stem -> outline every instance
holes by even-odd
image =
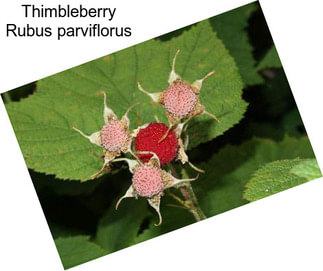
[[[181,207],[185,208],[186,209],[190,208],[189,207],[187,203],[179,197],[173,193],[169,191],[168,190],[168,195],[170,196],[181,205]]]
[[[196,221],[200,221],[204,219],[206,219],[206,217],[201,208],[199,205],[197,198],[192,188],[191,184],[188,182],[184,184],[183,184],[178,188],[185,199],[185,201],[188,203],[186,207],[193,215]],[[169,164],[169,167],[172,173],[175,178],[179,178],[179,176],[176,171],[176,170],[172,164]],[[185,177],[187,177],[186,170],[185,172],[183,169],[183,175],[186,175]]]
[[[196,196],[190,183],[188,183],[184,185],[186,186],[181,187],[180,190],[183,195],[185,194],[187,195],[187,199],[189,199],[191,203],[191,211],[196,221],[200,221],[207,218],[204,213],[199,204]]]

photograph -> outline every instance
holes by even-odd
[[[63,265],[67,269],[192,224],[318,178],[322,176],[280,59],[259,3],[254,2],[154,38],[1,94],[23,156],[40,203]]]

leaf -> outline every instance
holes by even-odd
[[[309,159],[307,160],[301,161],[300,163],[292,168],[290,172],[291,173],[304,178],[308,181],[322,177],[322,174],[316,159]]]
[[[261,121],[249,121],[246,125],[244,137],[247,138],[257,137],[264,138],[270,138],[274,140],[278,141],[282,140],[285,134],[285,131],[280,127],[268,121],[264,121],[260,120]]]
[[[107,253],[103,249],[94,243],[89,240],[89,236],[76,236],[74,237],[58,238],[55,240],[55,244],[59,253],[62,262],[65,269],[84,263],[97,258],[105,255]]]
[[[263,102],[263,108],[261,108],[259,114],[263,114],[272,118],[280,118],[284,116],[292,107],[296,107],[295,101],[292,92],[285,74],[283,69],[281,68],[273,72],[272,78],[266,80],[266,84],[261,91],[261,100],[265,102]]]
[[[73,237],[83,235],[81,236],[86,236],[90,233],[80,228],[77,228],[71,225],[63,225],[58,223],[52,222],[49,219],[48,221],[48,225],[50,229],[53,239],[64,238],[69,237]]]
[[[221,123],[216,122],[205,116],[197,118],[190,126],[191,139],[190,148],[194,147],[203,142],[209,141],[221,134],[240,121],[246,109],[246,104],[241,97],[242,83],[236,65],[221,41],[217,38],[208,21],[203,21],[181,35],[166,42],[151,40],[49,77],[41,80],[37,83],[37,89],[36,93],[18,102],[8,103],[6,107],[28,167],[36,171],[54,175],[58,178],[85,181],[102,166],[102,160],[98,157],[103,154],[101,148],[91,144],[72,129],[73,124],[88,134],[100,130],[103,124],[102,112],[103,108],[103,97],[96,94],[104,90],[108,97],[108,103],[120,118],[124,114],[128,107],[136,102],[142,103],[130,113],[131,128],[154,120],[154,115],[158,116],[160,120],[166,121],[164,110],[150,101],[146,95],[138,91],[136,81],[139,79],[144,88],[151,92],[160,91],[168,87],[167,79],[171,68],[172,59],[177,49],[181,49],[176,67],[178,72],[186,80],[191,82],[202,77],[211,70],[215,70],[216,74],[206,80],[201,93],[201,100],[206,109],[220,118]]]
[[[253,11],[259,6],[255,3],[250,4],[246,5],[222,14],[214,17],[210,19],[212,26],[215,30],[219,38],[222,39],[225,45],[228,49],[230,53],[234,58],[239,69],[242,78],[245,85],[252,85],[264,83],[262,77],[258,74],[255,66],[255,62],[252,51],[253,49],[250,44],[247,32],[245,30],[248,24],[248,20]]]
[[[95,240],[97,244],[106,249],[107,253],[111,253],[116,251],[127,247],[131,245],[136,237],[140,229],[141,225],[143,221],[146,217],[150,216],[150,212],[147,209],[147,201],[141,198],[137,200],[133,198],[126,198],[121,203],[118,210],[115,210],[113,205],[103,216],[99,222],[98,226]]]
[[[274,46],[273,44],[264,57],[260,62],[257,67],[257,70],[261,70],[267,68],[281,68],[282,66],[281,62],[276,49],[275,44]]]
[[[283,191],[287,189],[306,182],[307,180],[304,178],[294,174],[291,174],[291,170],[296,166],[307,160],[294,159],[292,160],[279,160],[272,162],[266,164],[259,169],[254,173],[252,178],[248,182],[244,194],[244,198],[250,201],[254,201],[276,193]]]
[[[283,124],[284,129],[289,135],[294,137],[298,137],[306,133],[305,130],[301,117],[297,108],[295,106],[295,108],[288,112],[284,114],[282,121],[282,126]]]
[[[233,146],[229,145],[223,148],[206,163],[199,164],[199,167],[205,169],[206,173],[200,176],[198,180],[192,184],[195,192],[202,208],[208,217],[215,215],[242,205],[248,203],[243,197],[243,193],[247,182],[258,168],[266,163],[283,159],[308,158],[313,158],[314,156],[309,140],[307,138],[299,139],[294,139],[286,136],[281,142],[276,142],[272,140],[255,138],[238,146]]]

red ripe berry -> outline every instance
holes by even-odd
[[[150,151],[155,153],[158,157],[162,166],[170,162],[177,156],[178,144],[178,140],[173,130],[170,130],[167,136],[164,140],[159,143],[159,141],[165,134],[168,130],[168,126],[163,123],[152,122],[146,127],[140,130],[137,135],[135,139],[135,148],[136,152],[145,151]],[[148,162],[152,156],[151,154],[139,154],[138,156],[142,162]]]

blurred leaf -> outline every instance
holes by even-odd
[[[276,49],[275,44],[274,46],[273,44],[264,57],[260,62],[257,67],[257,70],[261,70],[267,68],[281,68],[282,66],[281,62]]]
[[[258,5],[259,4],[253,3],[246,5],[222,14],[214,17],[210,19],[212,26],[217,33],[219,38],[222,39],[225,45],[228,49],[230,53],[234,58],[239,69],[242,78],[245,85],[252,85],[259,84],[263,83],[263,79],[257,72],[255,65],[255,61],[252,52],[253,48],[250,44],[246,30],[245,30],[248,24],[248,20],[252,12],[257,9]]]
[[[177,37],[166,42],[152,40],[132,47],[38,81],[36,93],[17,103],[8,103],[7,109],[17,137],[28,167],[40,172],[52,174],[61,179],[88,180],[91,175],[100,169],[102,162],[98,157],[103,154],[101,148],[93,145],[70,128],[74,125],[88,134],[101,129],[103,124],[102,112],[103,106],[103,97],[95,95],[104,89],[107,93],[108,103],[120,118],[131,104],[138,102],[142,103],[130,115],[133,128],[144,123],[154,121],[154,115],[165,121],[164,110],[150,101],[147,96],[137,90],[136,80],[140,80],[144,88],[152,92],[163,90],[168,86],[167,81],[171,66],[172,59],[177,49],[181,49],[177,64],[177,72],[186,80],[193,81],[202,77],[211,70],[215,70],[216,74],[206,80],[201,93],[201,100],[207,110],[213,113],[220,118],[221,123],[217,123],[206,116],[201,116],[190,125],[191,140],[190,144],[191,148],[199,144],[210,140],[221,134],[240,121],[246,109],[246,104],[241,98],[242,85],[236,65],[222,43],[216,36],[208,21],[203,21]]]
[[[246,125],[246,127],[244,131],[243,136],[251,138],[254,137],[265,138],[269,138],[278,141],[282,140],[284,137],[285,132],[282,128],[270,122],[261,121],[257,122],[253,121],[250,120]]]
[[[79,235],[85,236],[89,234],[89,233],[82,229],[73,227],[70,225],[68,226],[59,224],[54,222],[48,221],[47,221],[52,235],[54,239],[56,239],[64,237],[80,236]]]
[[[267,79],[265,85],[261,91],[263,104],[261,106],[259,114],[264,114],[268,116],[273,118],[278,117],[283,117],[285,113],[290,112],[291,108],[295,108],[296,106],[293,96],[285,74],[282,68],[274,71],[271,78]]]
[[[144,219],[151,215],[147,208],[147,201],[141,198],[137,200],[133,198],[126,198],[121,203],[118,210],[115,210],[114,205],[104,214],[99,223],[95,240],[97,244],[104,248],[109,253],[125,248],[131,245],[136,237],[140,229],[142,223]],[[156,217],[157,220],[157,214]]]
[[[292,168],[291,173],[304,178],[308,181],[322,177],[322,174],[316,159],[307,159],[309,160],[304,160],[302,161],[297,165]]]
[[[306,133],[301,117],[297,108],[296,107],[290,111],[283,116],[282,123],[283,126],[285,131],[291,136],[298,137],[303,135],[306,134]]]
[[[291,171],[294,167],[307,160],[294,159],[292,160],[279,160],[272,162],[266,164],[259,169],[255,171],[252,177],[248,182],[244,194],[244,198],[250,201],[254,201],[279,192],[283,191],[287,189],[306,182],[307,180],[304,178],[294,174],[291,174]]]
[[[76,236],[74,237],[58,238],[55,240],[55,244],[59,253],[62,262],[65,269],[78,265],[97,258],[105,255],[107,253],[103,249],[93,242],[89,241],[89,236]]]
[[[193,187],[202,208],[208,217],[224,212],[247,203],[243,198],[243,193],[246,183],[250,179],[252,174],[261,166],[269,162],[282,159],[307,158],[313,158],[314,156],[309,140],[307,138],[299,139],[294,139],[286,136],[281,142],[276,142],[272,140],[262,139],[253,139],[238,146],[228,145],[222,149],[210,159],[207,163],[203,163],[198,166],[206,170],[205,174],[201,175],[197,181],[193,183]]]

